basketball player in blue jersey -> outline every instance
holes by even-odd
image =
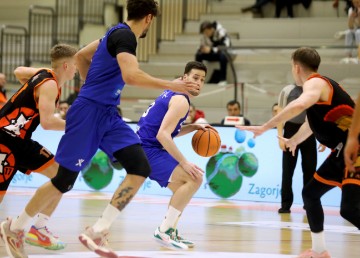
[[[54,178],[57,172],[59,166],[54,159],[54,155],[44,147],[30,138],[40,123],[45,130],[65,130],[65,121],[59,118],[54,115],[61,93],[61,88],[67,80],[72,80],[76,72],[75,55],[77,50],[71,46],[63,44],[53,46],[50,53],[52,69],[24,67],[19,67],[15,69],[14,73],[16,77],[23,86],[12,96],[0,111],[0,148],[1,156],[0,187],[1,196],[5,193],[17,170],[27,175],[34,171],[38,172],[50,178]],[[50,216],[55,209],[60,199],[43,206],[34,216],[38,213],[38,218],[34,226],[32,226],[27,237],[27,242],[48,249],[56,250],[64,248],[64,244],[47,229],[46,224]],[[11,219],[9,218],[1,223],[0,234],[5,244],[5,249],[10,257],[27,257],[24,252],[23,245],[24,230],[16,228]]]
[[[202,184],[203,172],[199,167],[187,160],[179,150],[173,140],[174,137],[183,135],[199,129],[212,126],[204,124],[195,124],[183,125],[189,111],[191,94],[187,93],[179,93],[169,90],[165,90],[148,108],[144,113],[138,122],[137,133],[140,138],[142,146],[148,158],[151,169],[150,179],[157,181],[161,187],[168,187],[173,193],[165,218],[162,223],[156,230],[153,237],[164,246],[173,249],[187,249],[194,246],[194,243],[179,236],[176,227],[177,222],[185,207]],[[186,64],[183,79],[185,81],[191,81],[198,84],[202,88],[204,84],[207,69],[205,65],[200,62],[193,61]]]
[[[289,120],[306,110],[307,119],[296,134],[289,139],[282,138],[289,150],[294,153],[298,145],[313,134],[320,143],[333,150],[328,157],[315,173],[313,178],[303,189],[302,195],[311,232],[312,242],[312,248],[299,255],[298,258],[331,258],[325,244],[324,231],[324,214],[320,199],[327,192],[337,186],[342,189],[341,216],[360,229],[360,171],[349,173],[345,172],[344,152],[343,148],[346,142],[354,108],[354,102],[339,84],[331,79],[317,73],[321,58],[315,49],[304,47],[296,50],[292,55],[292,72],[296,85],[303,85],[303,93],[295,100],[290,103],[277,115],[261,126],[235,126],[240,129],[252,131],[255,137],[272,128],[278,124]]]
[[[60,142],[55,159],[60,165],[57,175],[49,182],[40,187],[18,218],[12,221],[13,226],[20,230],[24,228],[32,217],[50,203],[61,198],[62,194],[71,190],[79,173],[90,161],[99,148],[105,152],[112,160],[117,159],[127,171],[127,175],[115,192],[110,203],[106,207],[102,215],[92,227],[88,227],[79,237],[82,244],[102,257],[117,258],[117,254],[108,247],[106,238],[110,227],[120,213],[131,200],[150,173],[150,167],[137,135],[122,119],[117,110],[117,105],[119,105],[121,92],[125,84],[147,87],[170,89],[179,92],[192,92],[196,95],[199,91],[199,84],[180,80],[172,81],[157,79],[140,70],[136,55],[137,40],[145,36],[153,19],[158,13],[158,3],[153,0],[127,0],[127,22],[116,25],[109,30],[101,40],[94,41],[77,53],[77,65],[81,78],[86,80],[78,96],[67,113],[65,133]]]

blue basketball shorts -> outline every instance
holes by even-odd
[[[68,112],[66,119],[66,126],[65,133],[61,139],[58,148],[55,159],[61,166],[73,171],[79,171],[85,168],[99,148],[107,154],[112,161],[113,159],[113,153],[126,147],[135,144],[140,144],[140,139],[135,133],[122,119],[119,115],[115,106],[104,106],[83,98],[78,97],[74,102]]]
[[[163,149],[143,146],[143,148],[145,152],[151,167],[151,171],[152,171],[149,177],[151,179],[155,181],[162,187],[167,187],[171,175],[176,167],[179,163],[165,150]]]

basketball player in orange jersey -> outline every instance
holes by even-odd
[[[40,123],[45,130],[65,130],[65,121],[54,115],[55,111],[61,92],[61,88],[67,80],[72,80],[76,72],[75,59],[76,49],[68,45],[60,44],[54,46],[50,52],[52,69],[43,69],[27,67],[18,67],[14,72],[16,77],[23,85],[10,99],[0,111],[0,151],[1,155],[0,186],[0,200],[1,200],[17,170],[27,175],[34,171],[38,172],[52,179],[56,174],[59,166],[54,160],[54,155],[48,150],[37,142],[31,139],[32,134]],[[53,236],[47,229],[45,225],[47,221],[59,202],[60,198],[46,207],[38,216],[38,221],[31,228],[26,240],[28,243],[49,249],[55,250],[64,248],[64,244],[58,238]],[[13,257],[25,257],[21,254],[12,252],[12,245],[18,245],[17,240],[10,243],[4,239],[5,247],[8,253]],[[10,230],[10,223],[7,221],[1,223],[1,237],[4,238],[4,233]],[[14,239],[22,239],[24,236],[24,231],[18,231],[12,229],[15,233]]]
[[[345,169],[344,152],[343,148],[346,142],[354,108],[354,102],[339,84],[333,80],[317,73],[321,60],[317,51],[311,48],[303,47],[296,50],[292,55],[292,73],[297,85],[303,85],[303,93],[295,100],[290,103],[277,115],[261,126],[235,126],[240,129],[252,131],[256,137],[280,123],[284,122],[306,110],[307,114],[307,119],[296,134],[289,139],[282,138],[286,146],[294,153],[297,145],[313,134],[319,142],[333,150],[316,172],[313,179],[304,187],[302,195],[311,232],[312,242],[312,248],[299,255],[298,258],[331,258],[325,244],[324,231],[324,214],[320,198],[327,192],[337,186],[342,189],[341,216],[360,229],[360,175],[359,171],[352,173],[344,173]]]
[[[191,94],[187,93],[179,93],[169,90],[165,90],[148,108],[143,114],[138,123],[137,133],[140,138],[142,146],[149,161],[151,169],[150,179],[155,180],[162,187],[167,187],[173,192],[165,218],[159,227],[155,230],[154,239],[164,246],[171,249],[187,249],[193,247],[194,243],[179,236],[176,226],[179,218],[185,208],[202,183],[203,175],[203,170],[194,164],[188,161],[179,150],[173,140],[174,137],[184,135],[193,131],[209,127],[213,129],[210,125],[204,124],[193,124],[183,125],[188,115],[189,111]],[[197,83],[202,88],[204,84],[207,69],[205,65],[200,62],[193,61],[187,63],[184,73],[183,80]]]

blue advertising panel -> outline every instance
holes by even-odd
[[[192,148],[191,141],[193,133],[175,139],[177,146],[187,159],[202,168],[205,172],[203,184],[194,197],[207,198],[218,198],[249,201],[266,202],[281,202],[281,193],[282,153],[278,144],[277,133],[275,129],[270,130],[253,140],[252,133],[245,131],[240,131],[233,127],[215,127],[221,136],[222,147],[217,154],[212,157],[202,157],[196,154]],[[83,170],[78,178],[74,187],[75,190],[87,190],[113,192],[125,177],[126,173],[119,164],[112,164],[103,152],[98,151],[88,166]],[[33,138],[55,154],[57,146],[63,133],[54,131],[46,131],[40,127],[34,132]],[[34,172],[28,176],[18,172],[12,181],[10,186],[19,187],[38,187],[49,180],[45,177]],[[294,203],[302,205],[302,200],[301,196],[302,184],[301,154],[299,157],[293,179]],[[172,194],[168,189],[162,188],[154,181],[147,179],[139,191],[140,194],[165,195]],[[339,206],[341,197],[340,189],[336,188],[326,194],[322,200],[323,204],[329,206]],[[329,149],[322,153],[318,153],[318,167],[329,154]],[[135,130],[136,124],[128,124]]]

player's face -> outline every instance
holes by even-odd
[[[190,74],[185,74],[183,78],[186,81],[190,81],[196,83],[200,86],[200,92],[205,82],[205,78],[206,74],[205,71],[196,69],[192,69],[189,73]],[[198,96],[200,93],[201,92],[195,93],[197,92],[189,92],[190,94],[194,96]]]
[[[75,57],[71,58],[70,58],[66,60],[66,64],[67,70],[68,80],[72,80],[74,77],[77,71],[76,63],[75,61]]]
[[[145,38],[152,22],[153,18],[153,16],[152,15],[148,15],[146,18],[146,24],[147,24],[145,28],[142,33],[141,32],[140,38]]]

